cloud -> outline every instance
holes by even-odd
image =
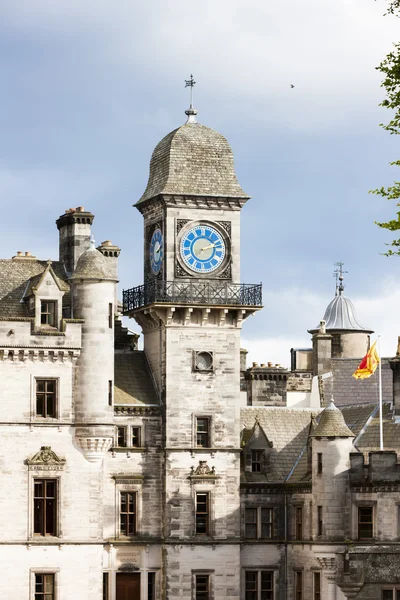
[[[5,0],[2,5],[2,27],[21,35],[62,44],[66,43],[82,46],[82,58],[92,55],[96,60],[94,67],[100,71],[112,65],[135,85],[146,85],[149,93],[168,95],[174,87],[183,86],[183,80],[192,70],[199,82],[196,94],[200,104],[212,98],[214,107],[240,119],[299,130],[324,129],[361,125],[366,114],[372,114],[382,96],[379,86],[379,75],[373,69],[391,48],[391,43],[397,39],[397,23],[395,18],[383,17],[384,7],[379,3],[360,0],[330,2],[287,0],[282,2],[268,3],[261,0],[203,0],[201,7],[185,0],[142,2],[138,0],[121,0],[113,5],[107,0],[59,0],[55,2],[48,0]],[[248,107],[245,115],[232,112],[242,100]],[[297,87],[289,89],[292,82]]]
[[[248,366],[252,362],[265,363],[269,361],[290,367],[290,348],[311,348],[311,336],[306,330],[310,328],[316,326],[322,317],[329,300],[321,295],[312,295],[298,288],[287,288],[275,293],[267,294],[265,304],[269,306],[267,312],[262,311],[255,316],[248,331],[248,322],[244,323],[241,346],[248,350]],[[396,280],[388,278],[379,287],[379,291],[371,291],[369,296],[350,298],[356,308],[360,321],[365,327],[373,329],[375,333],[372,338],[380,334],[381,356],[390,357],[396,355],[397,345],[397,338],[400,334],[400,319],[397,315],[400,302],[400,286]]]

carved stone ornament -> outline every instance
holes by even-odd
[[[214,476],[215,478],[215,467],[210,468],[207,463],[207,461],[199,461],[199,466],[195,469],[192,465],[191,470],[191,476]]]
[[[230,238],[231,236],[231,222],[227,221],[217,221],[217,224],[221,226],[226,232],[229,236]]]
[[[185,225],[190,222],[189,220],[181,219],[177,219],[176,224],[176,233],[178,234]]]
[[[50,446],[42,446],[39,452],[38,452],[31,458],[26,460],[26,464],[33,470],[63,470],[66,460],[63,458],[59,458]]]

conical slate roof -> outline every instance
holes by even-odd
[[[91,247],[82,254],[78,260],[76,268],[73,274],[69,279],[72,280],[76,279],[93,280],[115,280],[115,278],[109,271],[107,258],[92,245]]]
[[[229,144],[224,136],[214,130],[202,125],[189,117],[188,122],[165,136],[157,145],[151,157],[149,180],[145,191],[136,206],[160,194],[166,194],[208,196],[248,199],[249,197],[243,190],[237,180],[234,168],[234,160],[232,151]],[[192,111],[193,115],[198,111]]]
[[[333,398],[328,406],[322,413],[318,424],[310,434],[310,437],[356,437],[346,424],[342,412],[335,406]]]

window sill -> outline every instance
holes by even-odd
[[[117,446],[115,447],[111,447],[109,451],[115,453],[138,452],[146,452],[148,448],[144,447],[121,447]]]

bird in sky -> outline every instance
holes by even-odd
[[[290,87],[292,88],[296,87],[292,84],[290,84]]]

